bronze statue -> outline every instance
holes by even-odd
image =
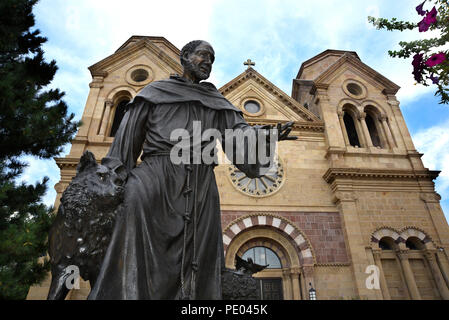
[[[261,271],[268,267],[270,265],[259,265],[253,262],[252,258],[247,258],[247,260],[246,261],[240,257],[236,254],[235,257],[235,266],[237,271],[243,273],[252,275],[253,274]]]
[[[217,163],[204,160],[204,152],[215,146],[215,139],[201,134],[210,129],[219,133],[224,151],[239,169],[251,177],[261,176],[268,165],[265,161],[238,161],[234,159],[247,159],[261,148],[256,142],[265,140],[273,143],[273,136],[268,133],[270,126],[252,127],[247,124],[239,110],[220,94],[213,84],[202,81],[209,77],[215,56],[212,46],[207,42],[199,40],[190,42],[182,49],[180,57],[184,70],[182,76],[175,75],[167,79],[150,83],[131,101],[108,153],[101,163],[112,172],[120,172],[120,179],[126,182],[124,186],[124,200],[118,211],[110,242],[88,299],[222,299],[221,273],[225,271],[219,197],[213,168]],[[237,136],[227,135],[227,129],[254,134],[255,140],[248,140],[236,147]],[[279,134],[275,140],[296,139],[288,136],[293,123],[278,125]],[[173,138],[175,130],[188,133],[188,137],[180,136]],[[173,159],[179,153],[183,154],[179,163]],[[137,159],[142,152],[141,163],[136,167]]]
[[[76,268],[82,278],[89,281],[93,287],[97,277],[109,243],[117,213],[121,208],[124,190],[123,181],[120,177],[122,166],[113,171],[104,166],[97,163],[94,155],[87,150],[81,158],[77,168],[77,174],[63,193],[56,217],[49,233],[49,248],[48,252],[50,257],[52,278],[47,300],[64,300],[69,290],[68,283],[72,284],[72,267]]]

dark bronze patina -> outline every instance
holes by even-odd
[[[213,47],[205,41],[192,41],[183,48],[180,56],[184,71],[182,76],[173,76],[168,79],[150,83],[131,101],[108,153],[99,168],[108,172],[110,178],[126,182],[123,187],[123,202],[110,204],[108,210],[114,213],[115,222],[112,229],[108,223],[98,234],[104,234],[104,240],[99,244],[92,240],[84,246],[97,248],[98,252],[91,251],[81,259],[92,266],[93,274],[82,271],[91,282],[92,290],[88,299],[206,299],[239,298],[238,292],[233,294],[227,291],[242,289],[250,283],[256,287],[250,275],[238,275],[225,269],[219,199],[213,164],[174,164],[170,158],[170,151],[176,142],[170,140],[170,133],[176,129],[184,129],[191,133],[193,121],[200,121],[203,131],[211,128],[219,130],[223,136],[226,129],[261,130],[267,131],[272,126],[252,127],[247,124],[241,112],[220,94],[213,84],[202,81],[209,77],[215,57]],[[70,216],[58,212],[58,220],[49,237],[63,243],[67,238],[62,228],[78,221],[79,232],[86,233],[93,226],[100,229],[104,221],[93,214],[82,217],[86,209],[82,204]],[[71,245],[63,250],[56,244],[50,251],[55,269],[55,284],[49,295],[49,299],[62,299],[67,292],[61,288],[61,271],[67,263],[79,263],[79,259],[61,259],[62,255],[73,258],[82,246],[71,240]],[[262,164],[235,164],[250,177],[260,176]],[[297,139],[289,136],[293,123],[278,124],[279,140]],[[237,153],[247,154],[255,151],[250,145],[240,150],[232,149],[234,157]],[[227,294],[222,294],[222,280],[230,279],[234,284],[230,286],[225,284]],[[252,289],[245,293],[245,297],[256,298]],[[80,196],[75,193],[69,195],[66,190],[63,197],[67,198]],[[210,141],[199,141],[201,151]],[[93,165],[91,175],[99,175]],[[140,153],[142,162],[135,166]],[[88,185],[85,190],[88,194],[92,188]],[[104,199],[97,195],[99,202]]]

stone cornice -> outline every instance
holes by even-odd
[[[61,170],[64,169],[76,169],[77,166],[80,160],[79,158],[71,158],[65,157],[67,158],[54,158],[55,161],[57,165]],[[101,160],[97,159],[97,163],[100,163]]]
[[[345,179],[402,179],[425,180],[432,180],[436,179],[440,171],[423,170],[416,171],[410,170],[391,170],[373,169],[351,168],[329,168],[323,176],[324,180],[328,183],[332,183],[336,178]]]
[[[301,117],[307,121],[314,122],[321,122],[321,120],[314,114],[299,104],[299,103],[269,81],[252,68],[248,68],[241,74],[223,86],[219,89],[220,93],[226,96],[228,94],[237,88],[245,81],[252,78],[272,94],[277,97],[287,106]]]

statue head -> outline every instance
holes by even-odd
[[[208,42],[201,40],[196,40],[190,42],[183,47],[181,51],[180,57],[181,63],[184,69],[183,77],[190,80],[195,83],[198,83],[202,80],[209,78],[209,77],[215,57],[213,48]]]

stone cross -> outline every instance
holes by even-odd
[[[254,62],[250,59],[247,60],[247,61],[242,64],[246,65],[249,69],[251,66],[255,66],[255,62]]]

